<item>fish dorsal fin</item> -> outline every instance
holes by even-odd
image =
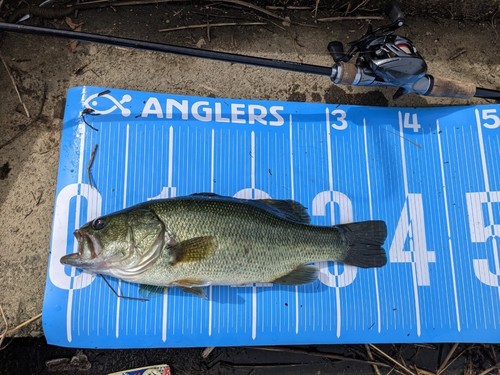
[[[285,219],[293,221],[304,224],[310,224],[310,217],[305,207],[301,204],[293,200],[286,200],[264,199],[261,200],[257,200],[255,201],[257,204],[262,203],[269,207],[272,211],[272,212]]]
[[[313,266],[301,265],[286,275],[282,276],[272,282],[279,284],[294,285],[306,284],[317,280],[319,269]]]
[[[199,193],[194,193],[190,194],[190,196],[195,197],[202,197],[215,198],[219,197],[222,198],[224,197],[215,193],[209,192],[201,192]]]
[[[199,193],[194,193],[189,196],[191,197],[204,199],[203,198],[214,200],[223,200],[233,202],[243,202],[260,208],[283,219],[293,221],[299,223],[306,224],[310,224],[310,217],[305,207],[301,204],[293,200],[264,199],[248,200],[231,197],[228,197],[209,192],[203,192]]]
[[[170,264],[173,265],[180,262],[193,262],[203,260],[213,253],[217,247],[217,242],[214,236],[204,236],[200,237],[197,237],[176,243],[172,244],[169,244],[167,248],[170,255]]]

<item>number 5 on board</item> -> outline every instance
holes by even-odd
[[[484,109],[482,112],[482,119],[486,121],[483,124],[484,127],[490,129],[495,129],[500,127],[500,119],[499,117],[496,113],[496,109]],[[492,121],[493,122],[488,122],[488,120]]]

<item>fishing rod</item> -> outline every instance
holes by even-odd
[[[222,52],[205,50],[201,49],[97,34],[0,22],[0,30],[14,32],[56,37],[95,43],[209,59],[233,63],[245,64],[297,72],[328,76],[334,84],[358,86],[387,86],[397,88],[394,100],[410,93],[427,96],[469,99],[475,97],[500,101],[500,90],[489,89],[477,87],[473,84],[427,74],[427,65],[412,42],[407,38],[393,34],[395,30],[405,25],[405,15],[394,3],[386,9],[386,14],[392,23],[375,29],[370,25],[366,33],[356,41],[350,42],[348,51],[344,53],[344,47],[341,41],[330,42],[327,48],[334,61],[331,67],[322,66]],[[355,62],[350,61],[356,56]]]

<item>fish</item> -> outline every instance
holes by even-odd
[[[312,225],[306,209],[303,205],[293,200],[261,199],[254,200],[233,198],[210,193],[196,193],[191,195],[166,199],[151,200],[92,220],[73,232],[78,244],[78,252],[63,256],[60,260],[62,264],[79,268],[90,273],[111,276],[122,280],[142,284],[144,288],[177,286],[188,292],[205,297],[203,287],[211,285],[242,285],[254,283],[271,283],[289,285],[299,285],[316,281],[319,271],[315,263],[323,261],[334,261],[363,268],[382,267],[388,262],[383,245],[387,236],[387,227],[383,220],[374,220],[329,226]]]

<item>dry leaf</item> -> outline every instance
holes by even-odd
[[[70,17],[66,17],[65,20],[66,24],[74,31],[80,32],[82,29],[83,22],[79,23],[75,23]],[[77,52],[76,51],[77,45],[78,47],[79,42],[75,40],[72,40],[70,43],[70,48],[73,53]]]

